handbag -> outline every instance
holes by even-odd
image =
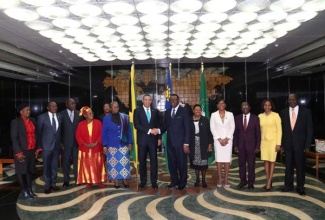
[[[323,139],[315,139],[315,144],[316,148],[315,146],[315,151],[319,153],[325,153],[325,140]]]

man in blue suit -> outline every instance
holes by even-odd
[[[235,152],[238,153],[239,172],[240,182],[237,188],[241,189],[248,184],[248,189],[254,189],[255,175],[255,154],[260,151],[261,135],[259,118],[255,115],[250,113],[250,104],[244,101],[241,105],[241,110],[243,114],[241,114],[235,117],[235,126],[234,139]],[[246,176],[246,164],[247,162],[248,174],[248,179]]]
[[[165,113],[165,121],[160,133],[167,132],[167,150],[169,171],[170,171],[172,182],[166,188],[172,188],[176,187],[179,191],[185,188],[187,183],[187,154],[189,153],[190,131],[190,118],[187,110],[179,105],[179,96],[176,94],[171,94],[169,100],[172,108],[167,110]]]
[[[281,112],[282,128],[283,133],[282,138],[281,151],[285,153],[285,163],[286,167],[285,172],[285,184],[282,190],[284,192],[288,192],[293,190],[294,186],[294,168],[296,168],[297,182],[296,189],[297,193],[301,195],[305,195],[305,190],[304,186],[305,182],[305,172],[306,154],[309,150],[311,145],[313,134],[312,114],[310,110],[298,105],[298,101],[297,94],[294,93],[289,95],[288,102],[290,107],[285,109]]]
[[[42,114],[38,116],[37,125],[38,133],[38,137],[39,141],[38,142],[39,146],[42,150],[43,168],[43,173],[45,184],[45,193],[48,194],[52,191],[51,190],[57,191],[56,183],[58,170],[58,161],[60,150],[60,146],[61,142],[60,140],[61,132],[62,116],[57,113],[57,104],[52,101],[48,103],[47,108],[48,112]]]
[[[144,95],[142,100],[143,106],[139,107],[134,112],[134,125],[137,131],[138,156],[139,160],[140,180],[141,182],[138,187],[143,189],[146,184],[147,180],[147,152],[149,152],[150,164],[150,176],[152,188],[158,189],[157,181],[158,177],[157,149],[161,139],[159,134],[157,128],[159,128],[159,114],[157,109],[151,108],[152,99],[149,94]]]

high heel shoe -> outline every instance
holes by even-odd
[[[125,188],[129,188],[129,185],[123,181],[122,180],[123,185]]]
[[[207,188],[207,183],[204,181],[202,181],[202,187]]]
[[[194,188],[195,187],[199,186],[200,182],[200,180],[198,178],[194,184]]]

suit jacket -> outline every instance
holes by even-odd
[[[159,128],[159,113],[157,109],[150,108],[151,112],[151,115],[150,122],[148,122],[145,110],[144,110],[143,106],[141,106],[134,110],[134,117],[133,119],[135,128],[137,129],[137,144],[140,145],[145,145],[150,141],[151,141],[157,145],[158,143],[158,137],[160,137],[160,135],[156,135],[148,134],[149,129],[155,128]]]
[[[20,117],[17,118],[11,121],[10,132],[12,143],[13,154],[15,155],[25,150],[27,150],[27,137],[26,128],[23,119]],[[35,133],[34,131],[35,137],[34,136],[35,140],[37,145],[37,128],[36,121],[34,118],[30,118],[30,120],[33,124],[35,128]]]
[[[295,126],[293,130],[291,128],[290,115],[289,108],[284,109],[281,113],[282,125],[283,134],[282,137],[282,147],[287,151],[302,151],[305,149],[310,149],[312,140],[313,134],[312,115],[310,110],[303,107],[299,106],[298,114]]]
[[[73,115],[74,113],[73,122],[71,122],[70,117],[67,111],[67,108],[59,113],[62,117],[62,121],[61,138],[62,143],[64,146],[65,147],[77,147],[77,142],[75,137],[75,133],[79,122],[81,121],[81,117],[79,115],[79,111],[75,110],[74,109]]]
[[[100,152],[102,149],[102,142],[101,138],[102,130],[102,124],[99,120],[95,119],[93,119],[92,131],[92,135],[91,138],[89,134],[87,120],[84,120],[79,123],[76,130],[76,139],[78,143],[78,149],[83,152],[89,152],[89,148],[88,148],[83,144],[85,143],[89,144],[90,143],[95,143],[97,140],[97,145],[93,148],[93,152]]]
[[[210,123],[208,119],[206,117],[202,116],[201,115],[199,122],[198,121],[199,127],[200,146],[201,154],[201,159],[206,159],[208,158],[207,149],[208,151],[208,146],[209,144],[213,144],[213,138],[212,134],[210,130]],[[190,149],[190,156],[192,160],[194,159],[195,151],[195,129],[194,122],[192,122],[191,124],[190,122],[191,130],[190,141],[189,145]]]
[[[217,140],[220,138],[225,139],[223,138],[228,138],[231,140],[233,139],[233,135],[235,128],[234,117],[232,112],[230,112],[226,111],[225,114],[224,121],[222,124],[222,119],[220,118],[219,111],[215,111],[217,112],[212,113],[210,121],[210,126],[213,137],[215,142],[219,142]]]
[[[261,136],[260,125],[259,118],[255,115],[250,113],[250,117],[246,128],[246,131],[244,131],[243,122],[243,114],[241,114],[235,117],[235,123],[234,142],[234,146],[240,149],[241,148],[246,147],[244,148],[253,150],[256,149],[260,150]]]
[[[44,150],[54,150],[55,148],[59,149],[60,148],[61,140],[61,138],[62,116],[60,114],[56,114],[58,122],[58,127],[56,131],[55,132],[51,124],[51,120],[47,111],[44,113],[38,116],[37,123],[38,142],[39,148],[41,148]]]
[[[179,106],[174,118],[171,118],[171,113],[172,109],[168,109],[165,113],[165,121],[163,126],[161,129],[161,133],[163,133],[167,131],[167,142],[168,146],[182,146],[185,144],[189,144],[190,142],[190,119],[188,114],[188,110],[180,106]]]

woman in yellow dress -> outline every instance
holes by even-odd
[[[273,112],[274,106],[272,101],[268,99],[264,99],[262,103],[262,109],[265,111],[259,115],[261,131],[261,160],[263,160],[266,174],[266,183],[265,187],[266,191],[270,190],[272,186],[272,178],[274,171],[275,164],[277,153],[280,149],[282,135],[281,120],[278,113]]]

